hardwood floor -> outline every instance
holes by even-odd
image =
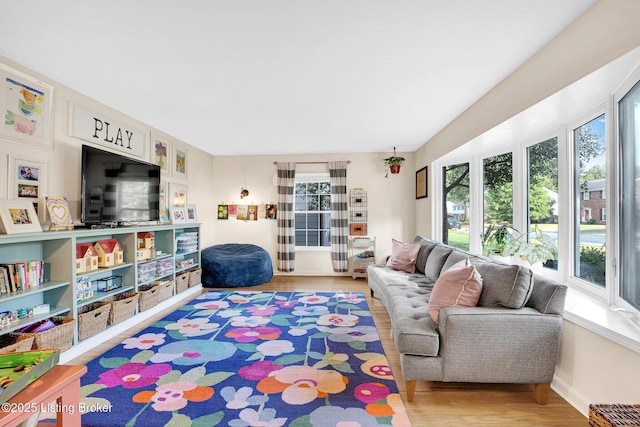
[[[404,401],[408,414],[414,427],[431,426],[443,427],[454,426],[551,426],[588,426],[587,419],[552,390],[547,405],[538,405],[534,400],[533,385],[446,383],[436,383],[418,382],[413,403]],[[274,276],[270,282],[259,286],[242,288],[244,290],[260,290],[293,291],[307,290],[333,292],[343,291],[364,292],[380,335],[385,352],[395,376],[399,391],[405,398],[405,389],[401,374],[398,355],[395,349],[391,335],[390,321],[385,309],[379,300],[371,297],[365,280],[346,277]],[[148,325],[170,313],[175,308],[171,308],[151,319],[137,328],[110,340],[70,362],[72,364],[84,364],[106,351],[128,337],[143,329]]]

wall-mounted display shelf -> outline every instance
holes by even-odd
[[[200,224],[180,224],[176,225],[151,225],[101,229],[82,229],[9,235],[0,235],[0,264],[19,263],[25,261],[44,260],[43,284],[12,292],[0,292],[0,312],[19,312],[24,313],[38,306],[49,306],[49,312],[40,313],[0,327],[0,335],[13,331],[46,318],[58,315],[77,318],[80,308],[90,303],[110,299],[120,294],[135,291],[141,286],[161,279],[175,281],[175,275],[181,271],[200,265]],[[177,295],[174,283],[172,296],[152,309],[135,314],[130,320],[112,326],[92,337],[79,343],[77,329],[74,334],[74,347],[61,355],[61,361],[69,360],[80,352],[148,318],[179,300],[201,292],[201,286],[194,286]],[[76,248],[105,239],[117,239],[123,251],[122,263],[85,271],[77,268]],[[146,255],[150,258],[139,260],[142,235],[146,237],[148,247],[150,234],[154,238],[155,244]]]

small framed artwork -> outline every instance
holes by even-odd
[[[20,142],[25,142],[45,148],[52,148],[51,125],[53,87],[41,81],[15,70],[3,66],[0,70],[0,109],[4,118],[0,128],[0,134]]]
[[[168,206],[171,207],[175,206],[178,207],[183,207],[187,202],[187,187],[186,185],[173,182],[169,183],[169,193]]]
[[[237,205],[237,209],[236,218],[238,220],[244,220],[244,221],[248,220],[248,205]]]
[[[170,211],[171,222],[174,224],[187,222],[185,208],[183,207],[172,207],[171,206]]]
[[[197,215],[196,206],[192,204],[189,204],[184,206],[185,211],[186,215],[186,221],[189,222],[197,222]]]
[[[173,169],[173,174],[174,178],[179,179],[187,179],[187,160],[188,162],[187,154],[188,156],[186,145],[174,142],[174,154],[173,159],[174,164]]]
[[[265,218],[274,220],[277,219],[277,204],[266,204],[265,207]]]
[[[428,197],[428,191],[427,193],[428,183],[428,178],[427,174],[428,170],[427,165],[416,172],[416,194],[415,199],[419,199]]]
[[[159,208],[159,222],[164,223],[169,223],[170,221],[169,214],[167,210],[166,206],[164,203],[160,203]]]
[[[41,232],[42,230],[37,214],[32,203],[27,200],[8,200],[6,201],[0,201],[0,222],[5,233],[9,234],[35,232]]]
[[[229,217],[229,206],[225,204],[219,204],[218,207],[217,219],[222,220],[227,220]]]
[[[69,230],[73,229],[73,223],[68,203],[66,197],[47,197],[45,198],[48,214],[49,212],[50,221],[49,230],[53,230],[57,231],[59,227],[63,227]]]
[[[166,176],[171,176],[171,140],[153,132],[151,132],[151,155],[150,162],[161,167],[161,175]]]
[[[238,212],[238,205],[236,204],[232,204],[228,205],[228,214],[232,216],[236,216]]]
[[[46,163],[41,161],[27,160],[15,158],[10,155],[9,166],[9,183],[10,185],[9,198],[16,199],[23,199],[28,200],[32,203],[41,222],[46,221],[46,208],[42,205],[46,190],[45,186],[46,182]]]

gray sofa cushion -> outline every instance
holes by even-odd
[[[476,267],[478,271],[483,279],[483,290],[477,305],[483,307],[503,307],[515,309],[522,308],[529,299],[533,286],[533,275],[530,269],[522,266],[502,264],[497,262],[487,261],[478,261]]]
[[[435,282],[439,276],[442,270],[443,265],[452,251],[452,247],[438,244],[431,251],[427,259],[424,271],[425,276],[431,281]]]
[[[434,241],[421,236],[417,236],[414,240],[414,242],[419,242],[421,246],[417,256],[415,268],[417,273],[424,274],[426,262],[432,249],[438,244]]]

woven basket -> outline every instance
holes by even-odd
[[[167,281],[162,281],[155,284],[158,288],[159,293],[158,297],[160,303],[161,302],[173,296],[173,291],[174,281],[172,280],[165,280]]]
[[[188,286],[191,287],[201,284],[201,280],[202,270],[201,268],[197,268],[195,269],[189,270],[189,279]]]
[[[189,276],[190,276],[189,272],[185,272],[176,276],[176,294],[183,292],[188,289],[189,281]]]
[[[34,336],[28,336],[24,334],[8,333],[0,336],[0,353],[19,352],[28,351],[32,349],[34,340]]]
[[[589,427],[630,426],[636,426],[640,425],[640,405],[605,404],[591,404],[589,407]]]
[[[111,305],[111,310],[109,314],[109,324],[112,325],[133,317],[136,311],[138,299],[138,292],[128,292],[115,295],[112,300],[108,301]]]
[[[78,313],[78,339],[83,340],[105,330],[106,328],[111,308],[111,304],[104,302],[95,302],[81,307]]]
[[[52,322],[56,325],[55,327],[46,331],[37,333],[18,333],[21,335],[26,335],[34,338],[33,349],[45,349],[58,348],[62,353],[72,347],[73,343],[75,324],[75,319],[73,318],[55,316],[50,318]]]
[[[159,294],[160,292],[158,287],[153,285],[145,285],[138,288],[139,296],[139,312],[145,311],[157,305],[159,301]]]

